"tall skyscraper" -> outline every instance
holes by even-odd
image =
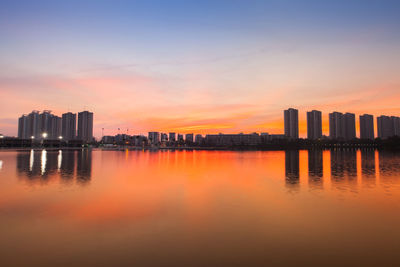
[[[392,119],[388,116],[383,115],[378,117],[377,118],[377,122],[378,138],[385,139],[394,136],[394,131]]]
[[[18,120],[18,138],[22,139],[26,139],[30,138],[28,131],[28,116],[24,114]]]
[[[176,140],[176,133],[172,132],[170,132],[169,135],[169,141],[171,142],[175,142]]]
[[[82,140],[84,142],[89,142],[93,141],[93,113],[88,111],[78,112],[78,133],[77,138],[78,140]]]
[[[185,137],[185,142],[188,143],[193,143],[194,141],[194,135],[192,134],[186,134]]]
[[[321,111],[313,110],[309,112],[307,112],[307,138],[313,140],[314,140],[318,139],[322,137],[322,115]]]
[[[382,139],[384,139],[395,136],[395,135],[399,135],[400,127],[400,118],[392,116],[393,117],[391,117],[383,115],[377,118],[378,137]]]
[[[400,136],[400,117],[393,116],[391,117],[393,124],[393,132],[394,136]]]
[[[149,132],[148,135],[149,142],[152,144],[158,144],[160,141],[160,136],[159,132]]]
[[[53,115],[51,119],[51,124],[50,135],[51,139],[57,139],[61,137],[62,131],[62,118],[57,116],[55,116]]]
[[[35,139],[40,139],[41,137],[40,124],[39,115],[39,111],[34,110],[29,114],[28,115],[28,137]]]
[[[356,133],[355,118],[355,114],[351,113],[345,113],[343,117],[344,117],[344,125],[345,123],[344,132],[344,136],[345,140],[351,140],[356,138]]]
[[[76,114],[69,112],[67,113],[62,114],[62,138],[65,140],[72,140],[76,138]]]
[[[345,130],[344,132],[345,124],[343,114],[339,112],[333,112],[329,114],[329,134],[331,139],[343,139],[345,135]]]
[[[374,122],[373,115],[365,114],[359,116],[360,130],[360,139],[366,139],[373,140],[374,138]]]
[[[292,139],[296,139],[299,137],[298,120],[298,111],[297,109],[289,108],[288,110],[284,110],[284,128],[285,136]]]
[[[30,114],[21,116],[19,119],[18,126],[18,137],[24,139],[31,139],[39,140],[44,138],[49,139],[57,139],[61,134],[61,118],[52,114],[50,110],[46,110],[41,113],[37,111],[32,111]]]

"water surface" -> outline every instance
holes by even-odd
[[[336,266],[400,266],[400,153],[387,151],[363,150],[331,150],[247,152],[212,151],[105,151],[97,150],[31,151],[0,151],[0,252],[1,266],[237,266],[331,265]]]

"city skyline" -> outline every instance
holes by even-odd
[[[316,140],[324,138],[349,141],[357,138],[373,140],[376,138],[386,139],[394,136],[400,136],[400,117],[382,115],[378,116],[375,120],[373,115],[369,114],[358,115],[358,121],[355,114],[347,112],[345,113],[334,111],[329,113],[328,118],[329,134],[323,134],[323,127],[322,112],[318,110],[307,111],[307,133],[306,137],[299,136],[299,111],[293,108],[289,108],[283,112],[284,127],[282,132],[277,133],[254,131],[245,135],[256,133],[261,135],[266,135],[284,136],[289,139],[305,139]],[[34,109],[30,114],[24,114],[18,118],[18,138],[23,139],[46,139],[81,140],[85,142],[89,142],[94,141],[93,130],[94,126],[93,112],[86,111],[78,112],[78,120],[76,120],[77,114],[71,112],[63,113],[61,117],[52,114],[50,110],[45,110],[41,113]],[[156,144],[165,141],[177,141],[185,136],[184,140],[193,143],[196,135],[196,139],[201,138],[203,134],[198,132],[177,133],[169,131],[168,132],[158,131],[147,131],[150,144]],[[118,127],[118,134],[104,134],[103,128],[101,138],[120,135],[134,136],[143,136],[146,134],[140,133],[133,133],[133,135],[129,135],[129,129],[126,129],[126,134]],[[232,135],[245,134],[242,130],[240,133],[219,132],[218,134]],[[207,133],[203,135],[215,135],[215,133]],[[178,136],[178,140],[176,138],[176,133]],[[375,136],[375,128],[377,133]]]
[[[336,1],[324,4],[309,0],[301,3],[285,1],[246,1],[230,4],[226,1],[181,2],[177,1],[159,2],[111,1],[83,2],[73,1],[52,3],[41,1],[4,1],[0,16],[2,20],[0,31],[4,41],[0,50],[2,73],[0,77],[1,98],[0,133],[7,135],[17,136],[15,116],[25,110],[49,109],[60,115],[61,111],[90,109],[96,113],[95,136],[100,139],[104,127],[104,135],[116,134],[118,128],[140,133],[149,131],[214,133],[263,132],[280,133],[284,123],[280,112],[290,106],[302,111],[299,115],[299,136],[307,137],[305,110],[322,110],[323,134],[328,135],[328,113],[339,109],[355,114],[358,135],[358,116],[367,113],[377,117],[383,114],[400,116],[399,100],[400,38],[398,33],[400,5],[397,1]]]

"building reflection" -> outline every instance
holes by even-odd
[[[76,151],[72,150],[56,150],[52,151],[44,150],[32,150],[28,153],[24,152],[20,152],[16,154],[17,167],[17,171],[21,179],[26,179],[32,182],[38,181],[45,182],[59,174],[62,181],[67,182],[72,181],[76,175],[78,183],[87,183],[91,178],[92,152],[89,148]]]
[[[375,150],[373,149],[361,149],[361,168],[362,180],[362,184],[368,187],[374,187],[376,184],[376,179],[375,158]]]
[[[383,150],[379,151],[379,166],[380,182],[388,191],[392,186],[396,185],[400,185],[400,163],[399,165],[400,159],[400,153],[399,151],[389,150]]]
[[[77,156],[77,181],[83,184],[85,184],[90,181],[92,170],[92,151],[88,149],[78,151]]]
[[[286,150],[285,153],[285,169],[286,185],[289,187],[293,188],[297,188],[299,184],[299,151],[297,150]]]
[[[323,183],[323,150],[317,149],[313,150],[309,150],[308,153],[308,168],[309,184],[311,188],[316,189],[322,189]]]
[[[331,161],[331,175],[332,183],[337,189],[342,190],[355,190],[357,186],[357,151],[353,149],[334,149],[330,151]]]

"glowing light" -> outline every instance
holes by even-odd
[[[43,133],[42,136],[44,138],[45,138],[49,135],[47,133]]]
[[[2,169],[3,165],[3,161],[1,159],[0,161],[0,171]]]
[[[61,136],[58,137],[60,140],[64,138]]]
[[[60,171],[62,162],[62,150],[57,151],[59,152],[58,154],[57,161],[57,165],[58,171]]]
[[[32,171],[34,162],[34,151],[33,148],[30,152],[29,168],[29,171]]]
[[[46,150],[42,150],[41,157],[41,172],[42,176],[44,174],[46,170],[47,156],[47,152]]]
[[[31,139],[34,139],[34,136],[31,136]]]

